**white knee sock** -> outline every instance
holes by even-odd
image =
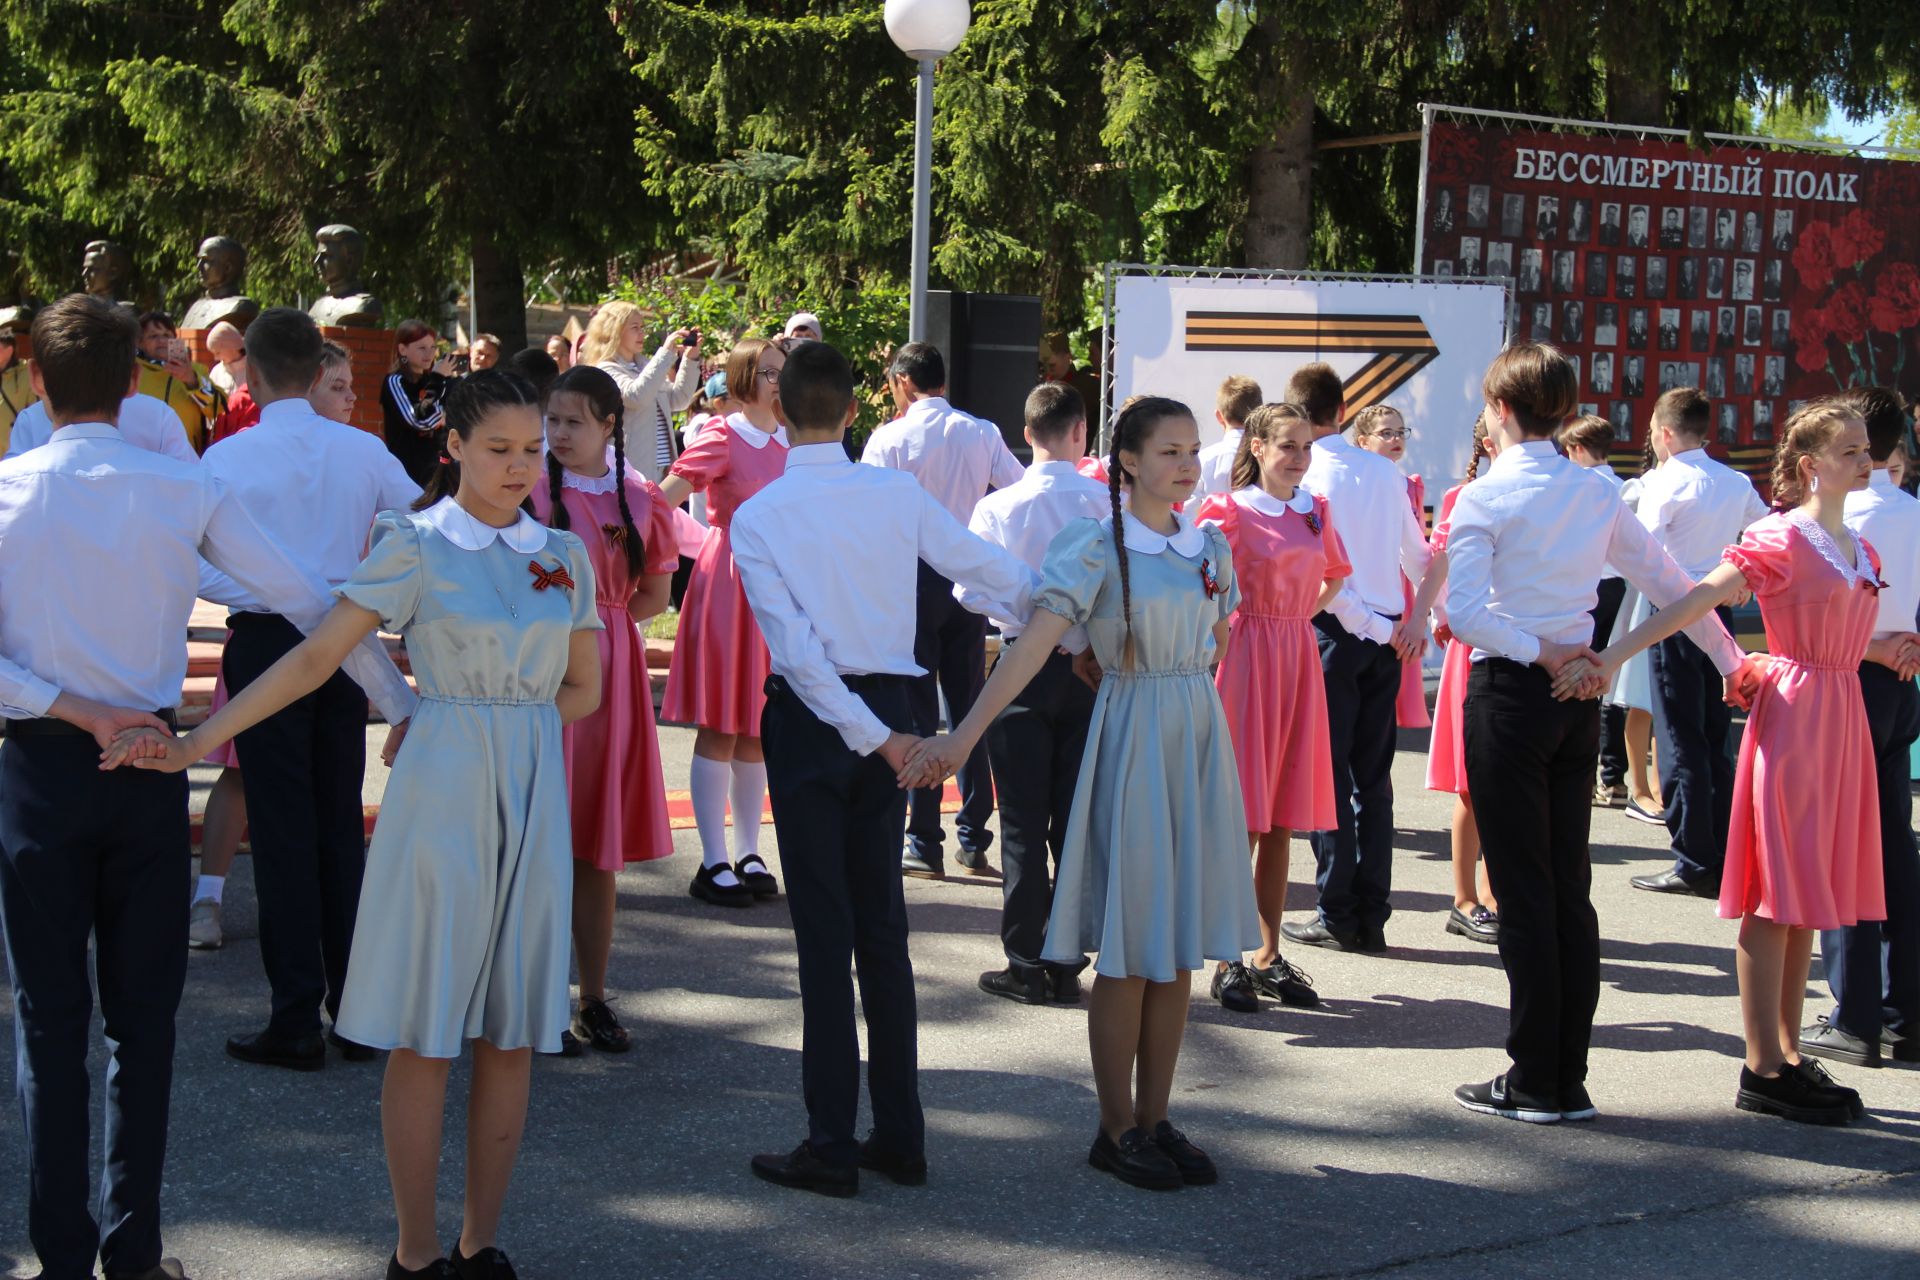
[[[225,876],[200,875],[193,897],[194,902],[211,898],[216,904],[222,901]]]
[[[702,847],[703,866],[727,868],[716,873],[713,881],[725,888],[740,883],[728,867],[729,860],[726,833],[726,806],[730,772],[728,762],[710,759],[695,753],[691,762],[689,786],[696,824]]]
[[[743,761],[736,758],[731,765],[731,780],[729,795],[733,818],[732,844],[735,863],[759,851],[759,839],[763,816],[766,785],[766,768],[764,763]]]

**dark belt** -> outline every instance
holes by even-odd
[[[268,621],[284,623],[286,621],[281,614],[256,611],[234,611],[229,614],[227,621],[229,629],[235,628],[237,624]]]
[[[874,692],[897,687],[904,688],[910,686],[915,678],[896,674],[843,674],[838,677],[846,688],[854,692]],[[778,675],[769,675],[765,690],[770,694],[779,693],[798,696],[787,679]]]
[[[36,737],[93,737],[89,731],[62,719],[51,717],[44,718],[10,719],[5,721],[5,736],[17,738]],[[165,722],[171,731],[178,732],[177,714],[174,709],[168,708],[152,713]]]

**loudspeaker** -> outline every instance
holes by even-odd
[[[1038,361],[1043,327],[1039,297],[931,290],[928,301],[928,340],[942,352],[948,371],[948,401],[967,413],[994,423],[1013,452],[1025,463],[1032,454],[1024,439],[1024,401],[1039,380]]]

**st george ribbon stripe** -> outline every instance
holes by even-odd
[[[1420,317],[1405,315],[1337,315],[1195,311],[1186,313],[1184,328],[1185,349],[1193,351],[1297,352],[1302,354],[1365,353],[1372,358],[1346,380],[1346,401],[1350,412],[1384,400],[1440,354],[1437,343]]]

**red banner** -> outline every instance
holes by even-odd
[[[1621,443],[1640,441],[1654,401],[1669,386],[1699,386],[1714,403],[1716,441],[1725,446],[1771,446],[1775,432],[1799,403],[1852,386],[1894,385],[1913,401],[1920,393],[1920,163],[1724,145],[1696,151],[1683,140],[1483,128],[1436,118],[1428,142],[1422,270],[1440,275],[1514,278],[1514,336],[1552,342],[1577,362],[1583,409],[1609,418]]]

